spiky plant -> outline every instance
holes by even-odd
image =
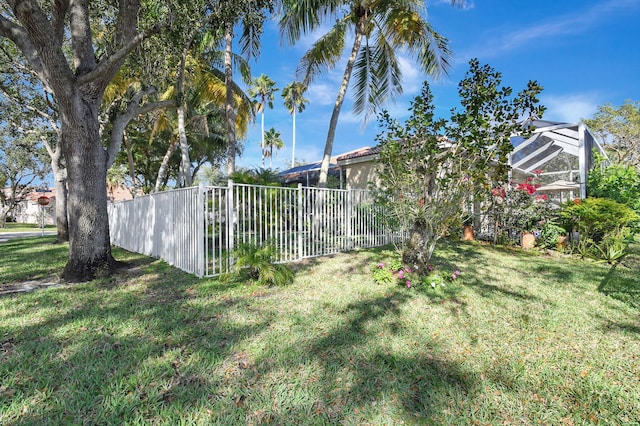
[[[271,243],[264,243],[260,245],[246,243],[238,246],[235,251],[235,261],[232,272],[239,276],[243,275],[261,285],[276,286],[287,285],[293,281],[293,273],[290,267],[284,264],[273,263],[273,259],[277,256],[277,250]]]

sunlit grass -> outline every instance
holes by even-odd
[[[23,232],[21,231],[36,232],[42,229],[40,224],[28,224],[22,223],[6,222],[4,228],[0,228],[0,233],[5,232]],[[56,225],[45,225],[44,229],[47,231],[52,231],[56,229]]]
[[[553,256],[468,243],[444,242],[433,262],[437,270],[462,270],[461,279],[443,288],[374,285],[370,272],[373,266],[394,256],[390,249],[365,250],[295,263],[295,280],[291,286],[270,288],[237,281],[198,280],[159,261],[117,251],[117,258],[125,257],[137,267],[88,283],[0,298],[0,424],[418,424],[640,424],[640,278],[636,268],[640,257],[637,244],[624,264],[613,267],[560,255]],[[15,267],[45,253],[40,268],[32,268],[32,277],[47,276],[64,264],[64,246],[53,250],[46,239],[37,241],[26,240],[5,251],[0,243],[0,282],[20,276]],[[4,256],[14,253],[13,266],[5,267]]]

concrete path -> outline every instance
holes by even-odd
[[[23,231],[19,232],[0,232],[0,243],[2,243],[15,238],[38,237],[42,236],[42,231]],[[56,235],[56,231],[49,231],[45,230],[44,233],[45,236]]]

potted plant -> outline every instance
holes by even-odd
[[[463,225],[463,241],[474,241],[474,214],[468,213],[464,215],[462,223]]]

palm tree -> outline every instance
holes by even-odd
[[[283,88],[281,94],[284,99],[284,105],[292,115],[293,121],[292,150],[291,168],[295,167],[295,157],[296,135],[296,112],[300,113],[304,110],[306,105],[309,101],[304,97],[304,93],[306,90],[306,86],[299,82],[293,82]]]
[[[186,61],[186,71],[182,99],[184,107],[184,115],[181,126],[178,116],[173,115],[171,110],[165,109],[156,114],[150,138],[150,144],[156,134],[163,132],[171,135],[167,152],[159,170],[154,191],[159,191],[162,187],[171,157],[180,143],[180,134],[184,133],[185,139],[189,129],[190,138],[199,137],[207,137],[211,134],[207,122],[213,109],[222,108],[225,104],[227,93],[224,73],[216,68],[211,68],[201,57],[187,56]],[[232,95],[235,108],[234,120],[235,124],[233,131],[235,136],[243,137],[247,130],[249,122],[255,120],[249,97],[236,85],[232,83]],[[163,94],[163,98],[173,98],[177,96],[176,86],[171,86]],[[181,176],[185,179],[185,167],[181,165]],[[192,174],[190,170],[188,180],[192,180]]]
[[[273,5],[272,0],[254,0],[250,2],[242,0],[228,0],[223,2],[216,2],[216,18],[222,26],[224,34],[222,43],[224,55],[221,64],[224,71],[224,79],[226,88],[225,114],[227,141],[227,163],[226,170],[228,177],[235,172],[235,157],[238,151],[235,129],[236,112],[237,106],[234,101],[234,87],[236,87],[233,76],[234,69],[239,69],[243,80],[249,75],[248,63],[239,64],[237,58],[233,53],[233,42],[235,35],[234,30],[238,25],[242,31],[239,42],[241,50],[247,61],[259,54],[260,48],[260,38],[263,28],[263,23],[266,18],[265,9],[270,9]]]
[[[262,162],[262,166],[264,169],[265,149],[266,148],[265,141],[264,118],[266,106],[273,108],[274,93],[279,90],[275,86],[275,82],[265,74],[261,74],[260,76],[252,80],[252,86],[249,88],[248,93],[252,98],[256,99],[256,108],[257,112],[261,113],[261,140]]]
[[[325,187],[338,119],[352,73],[355,78],[354,112],[365,115],[365,120],[370,116],[388,99],[393,99],[402,92],[400,68],[396,52],[403,50],[414,56],[424,72],[437,77],[448,69],[450,53],[446,39],[435,31],[423,17],[427,11],[423,0],[290,0],[283,3],[283,16],[280,22],[281,32],[288,43],[295,44],[301,37],[318,29],[327,22],[334,23],[330,30],[316,41],[301,60],[297,70],[302,82],[307,87],[320,71],[334,67],[342,55],[348,36],[353,36],[353,42],[331,118],[321,168],[319,186]],[[463,4],[464,0],[452,0],[452,4]]]
[[[284,143],[281,138],[281,133],[276,131],[272,126],[265,134],[264,132],[265,142],[263,156],[268,156],[270,159],[270,163],[269,168],[272,169],[273,150],[275,147],[276,152],[284,147]]]

